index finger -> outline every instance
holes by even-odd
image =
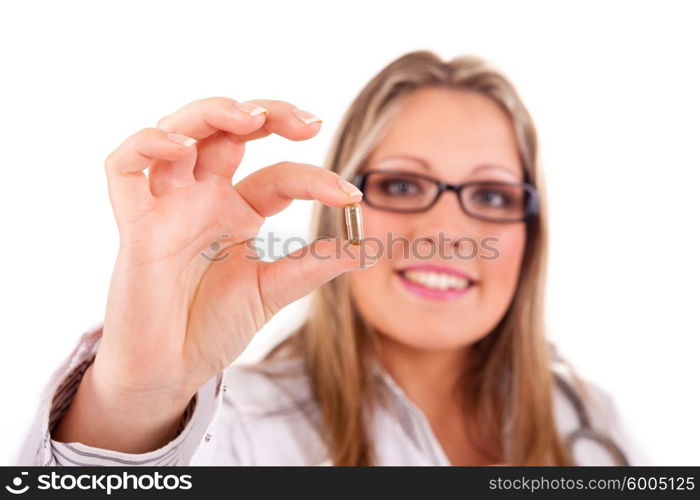
[[[157,127],[170,132],[180,133],[199,140],[207,137],[220,130],[242,136],[261,128],[269,111],[262,107],[240,102],[226,97],[212,97],[194,101],[189,103],[173,113],[162,118],[157,122]]]
[[[161,119],[157,124],[158,128],[200,139],[207,137],[220,130],[227,132],[231,140],[243,142],[275,133],[291,140],[304,140],[316,134],[320,128],[321,119],[285,101],[277,100],[257,100],[246,102],[241,102],[225,97],[215,97],[198,100],[188,104],[172,114]]]
[[[337,174],[321,167],[307,164],[285,161],[265,167],[250,174],[235,185],[238,192],[251,207],[259,214],[264,217],[269,217],[279,212],[291,203],[294,199],[305,200],[317,200],[329,206],[338,207],[360,202],[363,193],[353,185],[343,179]]]

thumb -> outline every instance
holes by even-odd
[[[347,271],[365,269],[376,263],[379,257],[379,246],[375,241],[364,240],[358,245],[352,244],[347,240],[339,238],[325,238],[316,240],[310,244],[276,261],[265,265],[260,275],[261,296],[267,310],[277,311],[288,304],[307,295],[327,282]]]

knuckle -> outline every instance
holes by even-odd
[[[213,96],[194,101],[193,105],[195,105],[199,113],[206,113],[216,109],[225,109],[232,108],[236,100],[229,97],[221,96]]]
[[[128,138],[121,147],[133,150],[138,152],[146,143],[164,138],[167,132],[165,130],[153,127],[148,127],[140,130]]]
[[[269,106],[283,109],[287,108],[291,109],[294,105],[287,101],[276,99],[257,99],[252,102],[261,101],[259,102],[265,101]]]
[[[103,164],[104,170],[108,173],[112,171],[114,163],[116,150],[111,152],[106,156],[106,157]]]
[[[269,166],[270,171],[274,172],[275,173],[288,167],[290,162],[284,161],[279,161],[274,163]]]
[[[160,129],[152,127],[147,127],[138,131],[130,136],[125,140],[115,149],[107,155],[104,161],[104,168],[108,173],[117,170],[118,158],[122,156],[123,151],[132,149],[138,151],[139,147],[139,144],[145,140],[151,140],[162,137],[164,132]]]
[[[137,135],[149,135],[147,136],[154,135],[161,135],[163,132],[163,130],[156,127],[147,127],[140,130]]]
[[[173,114],[169,114],[169,115],[164,116],[159,119],[156,124],[156,128],[163,129],[165,128],[172,115]]]
[[[302,260],[299,264],[299,277],[302,282],[306,282],[312,280],[313,276],[312,270],[310,268],[310,260]]]
[[[289,170],[290,166],[289,162],[281,161],[272,164],[264,168],[264,174],[261,170],[261,175],[269,179],[273,182],[278,182],[281,178],[286,176]]]
[[[212,96],[214,97],[207,98],[202,100],[203,103],[211,103],[215,105],[228,106],[233,104],[236,100],[232,98],[223,96]]]
[[[137,143],[142,140],[146,140],[159,138],[164,135],[164,131],[161,129],[153,127],[148,127],[140,130],[136,133],[130,138],[130,142],[133,144]]]
[[[120,159],[124,157],[121,153],[122,146],[108,154],[104,161],[104,169],[107,175],[109,175],[118,172],[119,169]]]

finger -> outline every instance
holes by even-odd
[[[188,104],[171,114],[159,120],[157,126],[162,129],[186,135],[199,140],[197,161],[184,162],[176,167],[180,169],[190,168],[193,178],[198,179],[213,175],[230,179],[240,162],[243,151],[242,141],[221,141],[220,137],[228,135],[235,137],[244,136],[260,128],[265,123],[265,116],[270,113],[260,106],[244,103],[225,97],[212,97],[198,100]],[[159,168],[158,173],[152,184],[152,188],[161,194],[174,186],[168,182],[169,169]]]
[[[196,141],[194,139],[155,128],[146,128],[130,136],[105,159],[105,170],[107,175],[110,198],[118,220],[130,213],[142,211],[152,206],[154,199],[153,193],[149,190],[149,182],[143,171],[152,166],[155,161],[177,161],[190,154],[195,148]]]
[[[261,127],[247,134],[236,134],[224,131],[213,134],[200,142],[198,150],[198,159],[194,174],[198,180],[210,178],[215,176],[230,182],[243,155],[244,143],[250,140],[262,138],[274,133],[291,140],[299,141],[311,138],[317,134],[321,126],[321,119],[311,114],[298,108],[289,102],[277,100],[264,100],[260,99],[239,104],[247,105],[252,109],[263,109],[267,110],[266,118]]]
[[[234,186],[239,193],[256,212],[265,217],[276,214],[290,204],[293,199],[312,200],[317,200],[327,205],[337,207],[359,202],[362,197],[361,191],[335,173],[317,166],[307,164],[291,162],[281,162],[253,172]]]
[[[264,108],[270,110],[270,114],[266,118],[264,126],[260,129],[237,139],[247,141],[264,137],[272,133],[278,134],[290,140],[299,141],[308,139],[314,136],[319,132],[322,123],[322,119],[310,112],[301,109],[289,102],[278,100],[255,99],[247,102]]]
[[[373,241],[363,240],[362,245],[354,245],[343,239],[338,238],[332,239],[318,239],[309,245],[262,267],[261,271],[260,286],[261,298],[268,314],[274,314],[290,303],[305,296],[325,283],[345,272],[369,267],[377,262],[379,246]]]
[[[197,149],[192,147],[190,153],[181,158],[174,161],[155,160],[150,168],[149,173],[150,190],[154,196],[159,197],[174,189],[188,186],[196,182],[193,171],[197,158]],[[188,137],[183,135],[182,137]]]
[[[188,104],[171,114],[159,120],[157,127],[170,131],[177,132],[201,140],[221,130],[237,136],[246,135],[260,128],[265,122],[265,118],[268,113],[266,109],[257,106],[236,101],[226,97],[213,97],[198,100]]]
[[[197,162],[194,168],[194,177],[198,180],[205,180],[215,178],[222,180],[230,185],[233,176],[244,155],[245,145],[245,141],[241,141],[237,140],[233,141],[229,139],[230,134],[220,131],[208,137],[199,144],[198,151]]]

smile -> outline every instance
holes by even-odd
[[[456,271],[450,269],[433,266],[421,266],[399,270],[397,274],[401,282],[408,291],[420,297],[439,300],[453,300],[462,296],[477,283],[468,276]]]

